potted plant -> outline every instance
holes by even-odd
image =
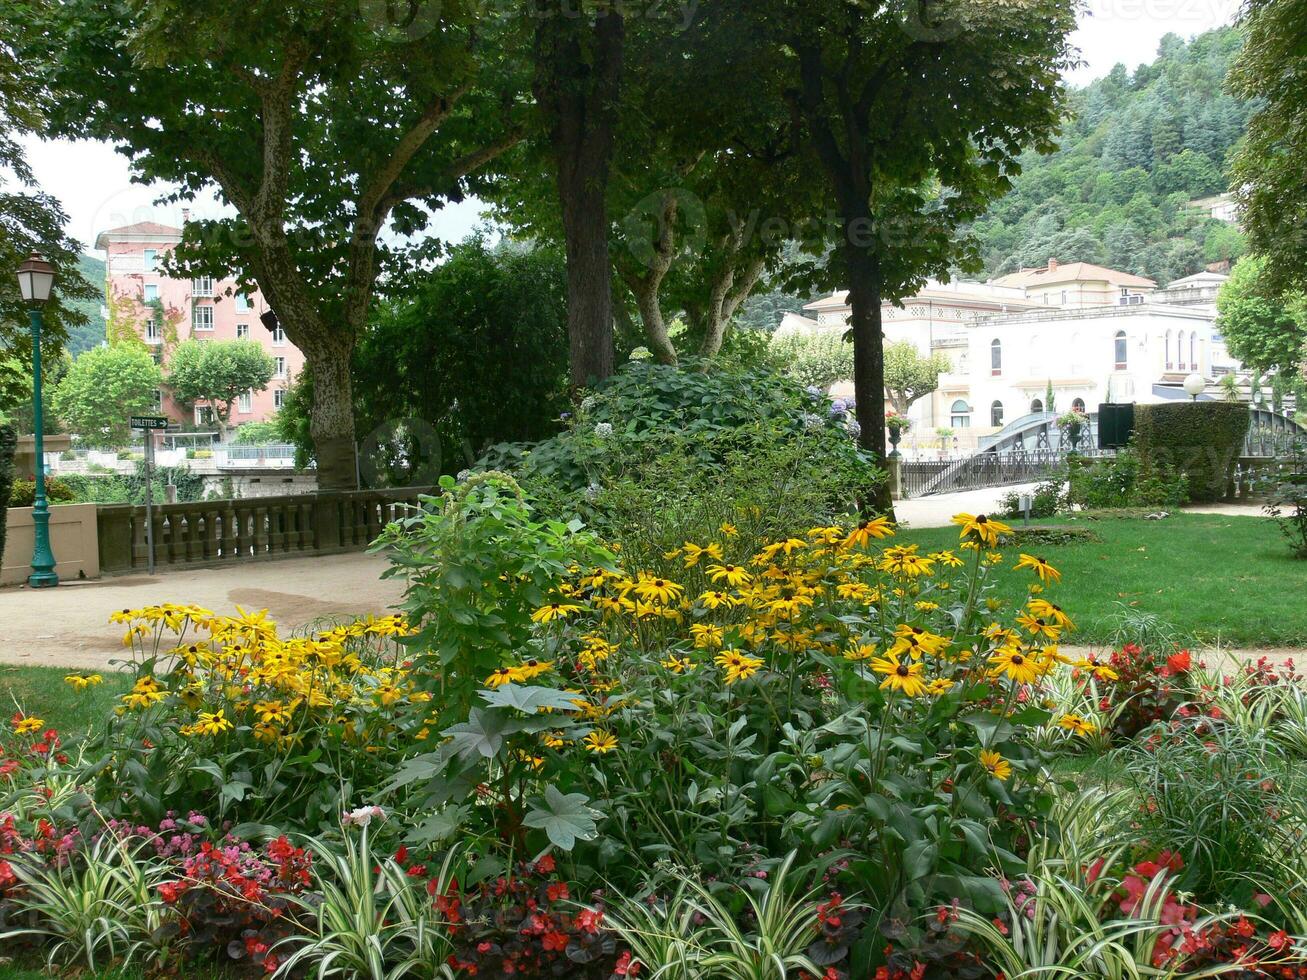
[[[911,423],[906,417],[891,411],[886,418],[886,424],[892,449],[891,457],[899,456],[898,447],[903,433],[910,429]]]
[[[1081,436],[1088,424],[1088,415],[1073,409],[1058,417],[1058,423],[1070,444],[1072,450],[1078,449]]]

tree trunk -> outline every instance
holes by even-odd
[[[643,279],[634,276],[628,285],[635,297],[649,348],[654,357],[659,363],[673,366],[678,363],[677,353],[669,335],[659,299],[659,286],[661,278],[648,277]]]
[[[600,10],[592,25],[571,8],[552,1],[541,5],[536,40],[537,73],[535,95],[546,116],[554,159],[567,259],[570,372],[573,385],[582,386],[610,376],[614,371],[613,314],[606,193],[609,179],[624,42],[624,21],[616,9]]]
[[[313,401],[310,410],[310,432],[316,456],[318,488],[322,490],[358,490],[356,459],[356,441],[352,400],[352,340],[339,337],[325,343],[312,345],[304,349],[306,365],[312,376]]]
[[[859,437],[860,445],[882,463],[887,459],[885,417],[884,358],[879,259],[866,249],[846,240],[843,245],[849,277],[848,285],[854,350],[854,377],[857,419],[861,429]],[[875,509],[892,515],[892,500],[888,483],[881,483],[870,502]]]

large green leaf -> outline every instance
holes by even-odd
[[[588,797],[580,793],[564,794],[552,785],[546,788],[543,801],[538,801],[526,815],[523,822],[527,826],[544,830],[550,841],[562,850],[570,851],[578,840],[590,840],[597,836],[596,819],[602,815],[587,805]]]

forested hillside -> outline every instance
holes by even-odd
[[[103,260],[82,254],[80,257],[79,274],[97,290],[97,298],[78,302],[74,305],[89,317],[88,323],[70,330],[66,348],[71,355],[75,356],[105,341],[106,333],[106,325],[102,313],[103,300],[102,296],[105,279],[105,266]]]
[[[974,229],[980,240],[987,275],[1003,274],[1022,266],[1040,266],[1053,256],[1062,262],[1089,261],[1149,276],[1162,283],[1198,271],[1207,264],[1236,258],[1243,249],[1242,237],[1234,227],[1187,206],[1191,200],[1226,191],[1228,155],[1244,131],[1252,106],[1228,94],[1223,81],[1242,40],[1238,30],[1226,28],[1201,35],[1187,43],[1174,34],[1163,38],[1157,60],[1129,75],[1123,66],[1072,95],[1073,114],[1063,132],[1060,150],[1049,156],[1027,155],[1014,187]]]

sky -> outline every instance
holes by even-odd
[[[131,183],[127,159],[105,143],[27,140],[28,160],[42,188],[60,200],[69,216],[68,231],[89,253],[99,255],[94,249],[95,235],[106,229],[148,220],[179,226],[183,204],[158,205],[153,202],[167,189]],[[1067,74],[1068,82],[1080,86],[1108,73],[1118,61],[1131,70],[1153,59],[1162,36],[1173,32],[1186,38],[1234,21],[1240,0],[1086,0],[1073,40],[1084,64]],[[467,236],[479,222],[480,203],[473,198],[437,214],[432,233],[455,242]],[[195,217],[221,214],[219,202],[211,196],[188,205]]]

